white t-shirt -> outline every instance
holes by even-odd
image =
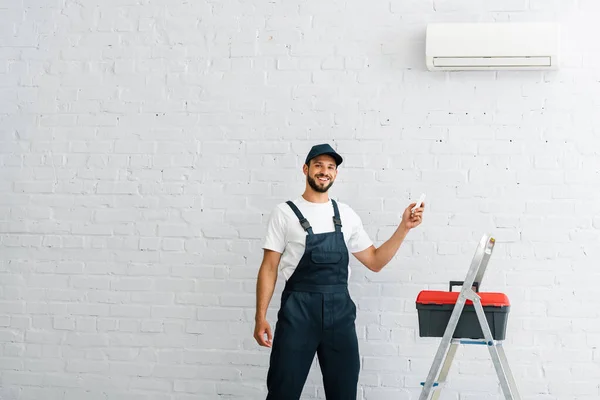
[[[308,233],[303,229],[297,217],[289,205],[284,202],[277,205],[270,216],[262,249],[267,249],[282,253],[279,268],[286,280],[290,278],[304,253],[306,237]],[[336,201],[339,210],[343,234],[346,245],[350,253],[360,252],[370,247],[373,243],[364,228],[360,217],[346,204]],[[293,200],[293,202],[310,224],[314,234],[335,231],[333,219],[334,211],[331,199],[325,203],[316,203],[308,202],[301,196]]]

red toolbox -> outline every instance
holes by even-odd
[[[446,328],[460,293],[449,291],[430,291],[426,290],[420,292],[416,301],[416,307],[418,311],[419,331],[420,337],[443,337]],[[510,305],[508,297],[502,293],[483,292],[477,293],[480,297],[483,309],[494,340],[505,340],[507,322]],[[467,300],[452,338],[479,339],[485,339],[472,301]]]

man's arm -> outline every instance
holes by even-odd
[[[261,346],[271,347],[272,337],[271,329],[266,319],[267,310],[273,294],[277,279],[278,273],[278,267],[281,257],[281,253],[265,249],[263,259],[258,274],[256,289],[256,303],[255,328],[254,337]],[[265,341],[265,334],[268,336]]]
[[[372,246],[360,252],[353,253],[356,258],[369,269],[375,272],[379,272],[387,265],[397,252],[410,230],[419,225],[422,221],[422,217],[424,209],[424,205],[416,209],[413,213],[412,209],[417,203],[412,203],[404,210],[401,222],[396,230],[389,240],[384,243],[378,248]]]
[[[402,226],[399,226],[390,239],[377,248],[373,245],[363,251],[353,254],[357,259],[370,270],[375,272],[379,272],[387,265],[397,252],[408,233],[410,231]]]
[[[255,320],[261,320],[266,319],[266,312],[274,291],[278,274],[277,270],[281,255],[280,253],[270,250],[265,249],[263,259],[258,274],[256,292],[256,313]]]

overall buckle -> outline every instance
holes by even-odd
[[[300,220],[300,223],[303,228],[303,229],[307,230],[311,228],[311,226],[309,222],[306,218],[304,218]]]

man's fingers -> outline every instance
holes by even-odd
[[[260,333],[256,339],[260,346],[267,347],[267,344],[264,338],[264,334]]]
[[[424,210],[425,205],[423,203],[420,207],[416,208],[415,209],[416,204],[414,203],[407,208],[410,210],[411,214],[422,213]]]
[[[272,339],[272,335],[271,331],[270,326],[267,326],[259,331],[255,336],[255,340],[257,341],[260,346],[267,347],[271,347]],[[267,338],[265,340],[265,336],[266,334]]]

